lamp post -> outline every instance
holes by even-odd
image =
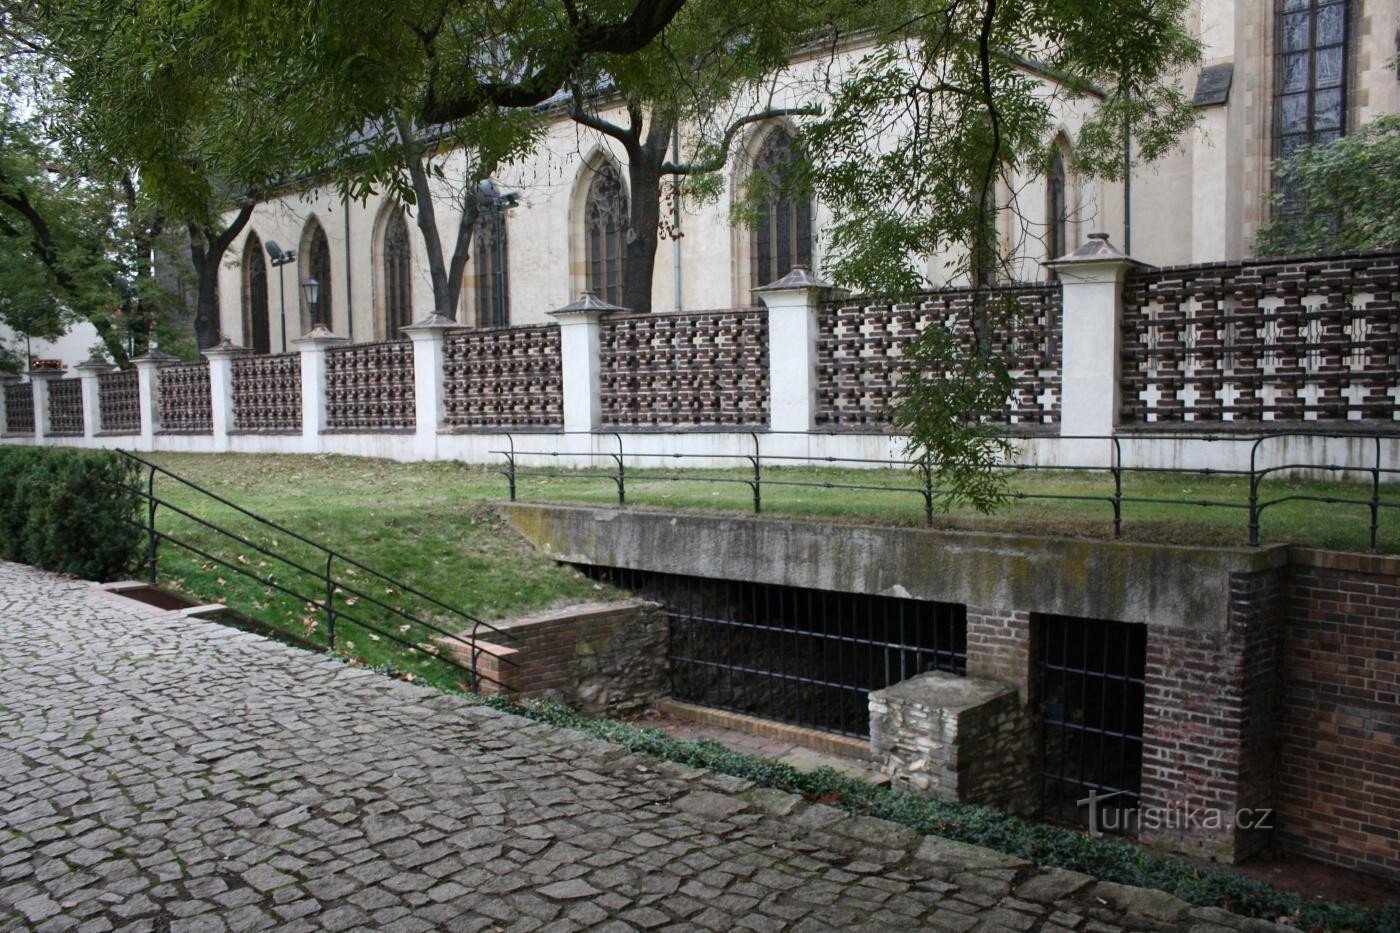
[[[493,301],[491,327],[501,327],[506,324],[506,317],[504,288],[506,253],[503,238],[503,212],[518,207],[519,193],[514,191],[502,192],[492,180],[486,179],[479,183],[477,195],[479,211],[491,214],[493,239],[491,249],[497,251],[494,263],[492,297]]]
[[[309,312],[312,328],[317,325],[317,315],[316,308],[319,296],[319,283],[316,278],[310,277],[303,282],[301,287]]]
[[[286,317],[285,310],[285,279],[281,268],[296,259],[296,250],[282,250],[275,241],[267,240],[264,247],[271,258],[271,265],[279,270],[280,313],[281,323],[281,345],[283,353],[287,351]]]

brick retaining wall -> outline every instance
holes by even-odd
[[[1291,570],[1285,588],[1279,755],[1275,789],[1280,841],[1286,848],[1321,860],[1400,880],[1400,558],[1293,549]]]

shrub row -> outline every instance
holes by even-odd
[[[137,491],[138,465],[115,452],[23,446],[0,446],[0,559],[20,562],[87,580],[104,581],[123,578],[139,565],[144,537],[137,523],[142,501]]]
[[[949,802],[867,784],[825,768],[806,773],[772,760],[733,751],[715,742],[676,739],[661,731],[587,716],[561,705],[537,700],[521,705],[495,695],[479,702],[541,722],[568,728],[621,745],[630,750],[752,781],[756,784],[832,803],[850,812],[890,820],[928,834],[986,847],[1039,864],[1082,872],[1102,880],[1162,890],[1196,906],[1219,907],[1241,915],[1289,924],[1301,929],[1389,933],[1400,930],[1400,908],[1366,909],[1279,890],[1264,882],[1218,868],[1152,853],[1133,844],[1024,819],[985,807]]]

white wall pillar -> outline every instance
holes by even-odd
[[[548,313],[559,322],[562,360],[563,419],[565,432],[593,432],[601,425],[601,395],[600,324],[604,316],[626,310],[601,300],[589,293],[584,293],[576,301]]]
[[[51,433],[51,423],[49,401],[50,381],[65,376],[65,371],[61,369],[38,369],[31,372],[31,383],[34,401],[34,437],[36,443],[45,443]]]
[[[103,373],[114,371],[117,366],[95,355],[75,367],[81,380],[82,402],[85,439],[94,442],[101,429],[100,387],[99,376]]]
[[[1106,234],[1096,233],[1070,255],[1046,264],[1057,271],[1062,287],[1063,306],[1061,436],[1112,435],[1117,429],[1120,406],[1120,358],[1123,278],[1130,268],[1143,265],[1122,254],[1108,242]],[[1106,463],[1107,443],[1074,446],[1075,451]]]
[[[156,446],[155,437],[160,429],[158,399],[159,386],[158,381],[159,370],[162,366],[175,361],[175,358],[157,349],[152,349],[145,354],[131,360],[138,373],[138,401],[141,423],[137,446],[140,451],[154,451]]]
[[[234,359],[251,351],[225,339],[220,344],[202,351],[209,363],[212,441],[214,452],[226,452],[230,449],[229,432],[234,429],[233,394],[233,377],[232,364]]]
[[[401,328],[401,332],[407,334],[412,342],[414,357],[415,418],[414,457],[418,459],[435,459],[437,454],[438,433],[444,420],[444,348],[446,335],[449,331],[462,328],[460,323],[444,316],[433,313],[414,324]]]
[[[307,453],[319,453],[321,448],[321,436],[326,427],[327,417],[326,366],[326,349],[348,343],[348,338],[336,335],[324,326],[318,324],[306,334],[291,341],[300,351],[300,375],[301,385],[303,450]]]
[[[835,291],[831,285],[813,276],[805,266],[797,266],[781,279],[753,290],[768,308],[770,412],[770,429],[774,432],[809,432],[816,427],[818,311],[821,301]]]

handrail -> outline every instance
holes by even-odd
[[[145,521],[125,520],[147,534],[147,566],[150,585],[158,583],[158,543],[165,541],[312,606],[318,606],[324,611],[329,649],[336,650],[336,622],[348,622],[380,638],[416,650],[425,650],[433,659],[468,674],[472,692],[479,692],[481,680],[506,690],[504,683],[479,671],[478,661],[484,650],[477,640],[487,631],[498,641],[514,641],[515,635],[268,518],[258,514],[170,470],[120,448],[117,452],[147,471],[144,486],[123,486],[147,504]],[[310,597],[249,568],[227,561],[155,527],[157,510],[160,506],[194,523],[310,577],[325,586],[322,597]],[[155,494],[155,478],[160,474],[248,518],[260,525],[317,550],[325,558],[323,567],[314,567],[201,516]],[[393,606],[334,573],[336,562],[353,568],[402,593],[408,593],[463,620],[471,628],[469,633],[452,632],[400,606]],[[465,647],[470,653],[470,664],[461,664],[453,652],[430,651],[405,638],[391,626],[379,627],[335,604],[338,592],[373,606],[444,641]],[[520,665],[509,657],[496,656],[499,663],[515,668]]]
[[[1248,510],[1249,545],[1260,545],[1260,519],[1267,508],[1298,500],[1368,507],[1370,514],[1369,547],[1377,548],[1381,509],[1400,508],[1400,502],[1381,501],[1381,476],[1400,476],[1400,466],[1383,466],[1382,440],[1400,441],[1400,435],[1353,431],[1284,430],[1260,434],[1116,435],[1037,435],[1037,440],[1110,443],[1112,454],[1109,465],[997,463],[994,468],[1009,472],[1092,472],[1112,475],[1114,487],[1112,495],[1080,495],[1064,493],[1007,492],[1008,499],[1104,502],[1112,507],[1115,538],[1121,537],[1124,503],[1172,505]],[[785,436],[826,437],[849,436],[838,432],[734,431],[748,435],[753,448],[748,452],[706,451],[694,453],[625,450],[623,431],[563,431],[555,434],[611,439],[608,452],[584,449],[520,450],[512,433],[500,432],[507,439],[507,449],[489,451],[505,458],[504,469],[495,471],[507,478],[511,502],[518,497],[518,479],[531,477],[576,480],[609,480],[616,486],[618,505],[626,505],[627,461],[661,461],[648,469],[665,469],[666,462],[733,461],[733,466],[714,469],[753,468],[750,476],[720,476],[681,472],[632,477],[647,482],[700,482],[749,486],[753,494],[753,511],[761,514],[763,486],[854,490],[918,494],[923,500],[926,524],[933,525],[936,499],[953,491],[933,486],[934,464],[927,458],[826,456],[803,453],[763,453],[760,438]],[[1248,469],[1207,467],[1187,468],[1124,464],[1124,445],[1179,440],[1250,444]],[[1124,476],[1135,473],[1200,476],[1233,476],[1249,480],[1248,503],[1124,495]],[[1290,438],[1304,438],[1373,443],[1374,461],[1368,466],[1303,461],[1261,466],[1258,458],[1265,443]],[[1259,493],[1265,479],[1292,470],[1315,470],[1334,474],[1365,473],[1370,477],[1370,496],[1366,499],[1294,494],[1262,500]],[[763,463],[798,466],[861,466],[911,470],[919,476],[919,486],[765,478]],[[522,468],[520,461],[523,457],[605,461],[609,468],[598,470],[587,467],[567,472]],[[646,431],[643,436],[715,437],[677,430]],[[1026,440],[1025,434],[1008,432],[991,435],[1009,441]]]

